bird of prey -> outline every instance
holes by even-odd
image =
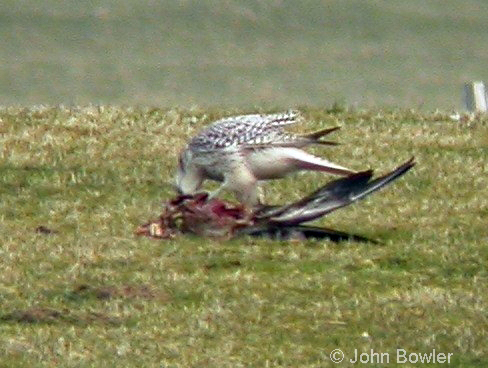
[[[336,143],[320,139],[340,127],[334,127],[302,135],[293,134],[285,131],[286,127],[302,120],[300,113],[296,111],[290,111],[285,113],[244,115],[225,118],[215,122],[191,139],[188,145],[180,155],[176,178],[176,186],[181,194],[193,194],[197,192],[205,179],[209,179],[222,182],[221,186],[209,196],[216,197],[222,189],[227,189],[234,193],[240,202],[252,208],[259,204],[257,188],[258,181],[282,178],[288,174],[302,170],[322,171],[340,175],[348,175],[354,173],[352,170],[306,152],[302,148],[312,144],[335,145]]]

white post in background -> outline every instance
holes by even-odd
[[[466,83],[464,88],[465,106],[468,111],[484,112],[488,111],[487,93],[486,92],[484,83],[480,81]]]

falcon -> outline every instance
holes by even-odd
[[[187,146],[180,154],[176,177],[176,186],[181,194],[195,194],[201,187],[205,179],[215,180],[222,183],[220,187],[209,195],[213,199],[225,189],[234,193],[239,201],[250,208],[260,204],[257,187],[259,181],[282,178],[291,173],[304,170],[321,171],[338,175],[349,175],[355,173],[352,170],[306,152],[302,149],[311,144],[328,145],[336,145],[337,143],[324,140],[320,138],[339,129],[339,126],[301,135],[288,132],[284,129],[303,120],[299,112],[289,111],[284,113],[270,114],[254,114],[229,117],[214,122],[190,140]]]

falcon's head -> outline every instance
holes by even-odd
[[[199,169],[193,164],[192,159],[192,152],[187,148],[181,152],[178,161],[178,166],[175,177],[175,183],[179,194],[193,194],[200,188],[203,178],[201,174]]]

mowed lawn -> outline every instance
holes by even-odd
[[[316,153],[356,170],[374,168],[379,176],[415,155],[418,164],[401,179],[365,200],[331,214],[317,223],[377,239],[379,244],[348,242],[337,244],[326,241],[277,241],[249,238],[226,241],[185,236],[172,240],[156,240],[132,235],[136,227],[159,214],[162,202],[174,195],[170,186],[177,156],[187,138],[214,119],[250,110],[121,108],[108,106],[0,109],[0,366],[18,367],[115,366],[206,367],[283,366],[336,367],[328,356],[333,349],[342,349],[346,360],[337,366],[350,366],[355,351],[390,353],[390,366],[419,366],[395,362],[397,348],[412,353],[452,353],[450,366],[488,366],[488,220],[488,118],[463,116],[459,122],[442,113],[420,114],[410,110],[362,111],[303,109],[308,122],[295,129],[302,131],[340,124],[343,129],[333,134],[343,145],[316,149]],[[280,203],[301,197],[333,178],[325,174],[305,173],[265,185],[266,201]]]

